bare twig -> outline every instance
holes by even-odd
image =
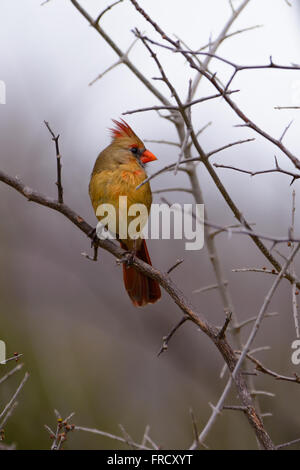
[[[7,364],[9,362],[13,361],[18,362],[18,359],[24,355],[21,353],[16,353],[18,352],[14,353],[14,355],[10,357],[5,359],[5,363],[3,360],[2,364]]]
[[[219,228],[213,232],[210,232],[210,237],[213,238],[220,234],[221,234],[227,231],[230,236],[231,236],[231,229],[238,228],[242,227],[242,224],[232,224]],[[256,224],[250,224],[251,227],[255,225]]]
[[[154,450],[159,450],[160,448],[153,440],[149,435],[146,435],[146,441],[151,445]]]
[[[0,378],[0,384],[1,384],[5,381],[10,377],[13,375],[22,368],[24,364],[21,363],[16,366],[10,371],[6,374]]]
[[[281,143],[286,134],[293,122],[293,119],[286,127],[283,132],[279,140]]]
[[[130,448],[133,449],[135,448],[135,445],[133,440],[126,430],[122,424],[119,424],[119,426],[124,437],[125,441]]]
[[[193,194],[193,191],[191,189],[185,188],[181,188],[175,187],[173,188],[169,188],[161,189],[153,191],[152,190],[152,194],[158,194],[166,192],[184,192],[188,193]]]
[[[187,59],[187,55],[193,56],[193,58],[199,55],[210,57],[211,59],[215,59],[224,63],[234,68],[234,71],[225,88],[224,92],[225,94],[237,73],[246,70],[259,70],[266,69],[289,70],[300,70],[300,66],[296,64],[291,65],[279,64],[275,64],[271,56],[268,64],[248,65],[243,65],[237,64],[214,53],[210,52],[198,51],[194,51],[190,49],[186,50],[180,47],[180,43],[178,40],[177,43],[163,33],[159,26],[152,20],[147,15],[148,19],[162,37],[164,39],[171,43],[173,47],[161,43],[153,40],[151,38],[144,36],[144,40],[145,39],[152,44],[163,48],[171,51],[175,53],[179,53],[183,55]],[[211,77],[211,82],[213,79],[216,83],[215,74],[208,73]],[[207,71],[207,69],[200,65],[201,69]],[[134,0],[130,0],[133,2]]]
[[[279,450],[286,447],[293,445],[300,442],[300,438],[293,440],[289,442],[284,443],[276,446],[276,449]]]
[[[75,425],[70,423],[71,418],[76,414],[73,412],[67,417],[64,419],[62,419],[61,415],[55,408],[54,412],[56,417],[56,428],[55,433],[48,425],[44,425],[45,428],[50,435],[50,437],[53,441],[51,446],[51,450],[61,450],[64,444],[67,439],[67,434],[75,429]]]
[[[123,2],[123,0],[119,0],[115,2],[104,9],[98,16],[95,21],[96,26],[97,25],[102,17],[104,16],[104,14],[114,7],[116,5],[122,2]]]
[[[223,40],[225,40],[233,37],[237,35],[241,34],[245,32],[252,31],[255,29],[257,29],[263,27],[263,25],[256,25],[252,26],[240,29],[233,32],[225,35]],[[214,43],[215,41],[206,44],[197,50],[197,52],[200,51],[204,50],[211,47]]]
[[[147,441],[147,437],[149,434],[150,430],[150,426],[147,424],[145,428],[141,445],[144,446],[145,446]]]
[[[228,144],[212,151],[208,152],[207,155],[208,158],[213,155],[222,151],[233,146],[238,145],[245,143],[247,143],[255,140],[255,138],[251,138],[249,139],[241,140],[234,142]],[[213,166],[217,166],[216,164]]]
[[[111,439],[116,440],[123,443],[128,444],[127,439],[123,437],[111,434],[97,429],[84,427],[82,426],[77,426],[77,424],[74,428],[75,431],[81,431],[99,435],[110,438]],[[137,449],[144,450],[151,450],[150,448],[144,445],[139,444],[132,441],[131,442],[131,446]]]
[[[300,178],[300,174],[292,172],[283,169],[279,166],[276,156],[275,159],[275,167],[274,169],[270,169],[257,171],[251,171],[238,168],[233,166],[214,163],[215,168],[219,168],[230,169],[239,172],[249,174],[250,176],[254,176],[264,174],[278,172],[285,174],[292,177],[292,180],[290,184],[292,184],[296,179]]]
[[[273,108],[277,110],[290,109],[300,109],[300,106],[277,106]]]
[[[168,335],[163,337],[163,343],[157,355],[158,356],[159,356],[168,349],[168,344],[171,339],[177,330],[188,320],[189,320],[189,317],[185,316],[172,328],[172,329]]]
[[[11,406],[10,408],[4,416],[1,422],[0,423],[0,430],[2,430],[5,426],[8,420],[11,416],[18,405],[18,402],[16,401],[14,401]]]
[[[266,396],[272,398],[276,396],[274,393],[263,390],[251,390],[251,396],[255,397],[259,395],[260,396]]]
[[[153,106],[141,108],[136,109],[127,111],[122,113],[124,115],[129,115],[131,114],[149,111],[167,110],[176,111],[178,110],[178,106],[174,105],[173,107],[172,105],[166,106],[162,105],[160,106]],[[182,105],[183,109],[186,109],[191,107],[197,104],[218,98],[223,97],[223,93],[220,93],[216,94],[204,97],[185,103]],[[234,90],[230,91],[227,91],[226,94],[231,94],[239,92],[239,90]],[[255,139],[250,139],[253,140]]]
[[[239,331],[246,326],[252,323],[256,320],[256,316],[254,316],[234,325],[231,329],[235,331]],[[274,318],[272,317],[277,316],[280,314],[277,312],[271,312],[273,313],[269,313],[265,314],[264,318]]]
[[[0,420],[2,420],[6,415],[9,411],[16,399],[19,394],[20,393],[29,377],[29,374],[26,372],[16,391],[13,395],[0,414]]]
[[[239,6],[235,9],[232,9],[232,13],[217,37],[214,41],[209,41],[209,50],[213,55],[217,50],[226,38],[231,27],[242,12],[247,6],[250,2],[250,0],[243,0]],[[196,92],[200,82],[203,76],[199,70],[193,82],[192,93],[193,97]],[[207,70],[211,60],[211,57],[207,56],[206,57],[201,67],[205,70]]]
[[[59,139],[60,135],[55,135],[47,121],[44,121],[45,125],[49,131],[52,137],[52,139],[55,143],[56,154],[57,168],[57,181],[56,183],[58,191],[58,202],[62,204],[63,202],[63,191],[61,175],[62,166],[61,161],[61,155],[59,149]]]
[[[219,332],[218,335],[219,339],[220,339],[224,338],[225,334],[232,317],[232,312],[228,312],[226,316],[226,318],[223,326]]]
[[[265,374],[269,375],[273,377],[277,380],[292,382],[300,384],[300,378],[295,372],[294,377],[290,377],[279,374],[271,370],[266,367],[259,361],[251,355],[248,353],[246,356],[250,361],[256,365],[256,370]]]
[[[167,274],[169,274],[180,265],[184,262],[184,259],[180,259],[176,260],[175,264],[170,267],[167,272]]]
[[[130,53],[137,41],[136,38],[131,44],[124,54],[124,55],[121,56],[119,60],[114,63],[102,72],[95,77],[88,85],[91,86],[109,72],[118,66],[125,63],[128,58],[129,53]],[[122,1],[124,0],[120,0],[118,1]],[[115,2],[118,3],[120,2]]]
[[[216,289],[220,288],[219,287],[219,284],[212,284],[192,291],[193,294],[197,293],[201,293]],[[226,286],[228,285],[228,281],[226,280],[223,281],[224,286]]]
[[[186,131],[185,137],[182,144],[178,157],[178,160],[175,166],[174,171],[174,172],[175,177],[178,171],[178,168],[185,153],[188,143],[190,136],[191,131],[192,130],[188,129]]]
[[[223,408],[223,410],[230,410],[237,411],[241,411],[245,412],[246,410],[246,408],[242,406],[230,405],[224,405]]]
[[[163,140],[156,140],[148,139],[144,139],[144,142],[151,143],[163,144],[168,145],[179,147],[180,147],[180,144],[176,142]]]
[[[258,353],[256,352],[267,351],[271,349],[271,347],[269,346],[259,346],[261,347],[257,347],[249,351],[249,354],[252,355]],[[236,351],[235,350],[236,354],[241,354],[241,352],[240,351]],[[265,319],[265,316],[264,317]]]
[[[273,269],[271,270],[270,270],[266,268],[258,268],[252,267],[254,268],[249,267],[251,268],[240,268],[232,269],[232,272],[236,272],[241,273],[250,272],[263,273],[273,275],[277,275],[277,271]],[[287,275],[286,273],[283,277],[287,279],[288,279]]]
[[[200,442],[198,438],[199,435],[196,421],[194,413],[192,408],[190,408],[190,414],[192,422],[193,430],[194,437],[196,442],[197,442],[197,448],[203,447],[207,450],[209,450],[209,447],[206,445]]]

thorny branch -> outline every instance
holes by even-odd
[[[257,171],[251,171],[238,168],[233,166],[221,164],[213,163],[216,168],[230,169],[239,172],[243,173],[248,174],[253,177],[253,176],[270,173],[282,173],[292,177],[292,179],[290,185],[292,185],[296,179],[300,178],[300,173],[291,172],[280,167],[278,163],[276,156],[275,159],[275,167],[274,169],[270,169]]]
[[[219,400],[216,406],[212,406],[213,410],[209,420],[199,436],[199,441],[203,443],[210,429],[212,424],[215,420],[217,415],[221,413],[226,399],[231,388],[232,383],[240,369],[245,357],[246,357],[259,329],[259,327],[263,319],[267,308],[273,295],[277,288],[287,268],[294,258],[300,248],[300,244],[298,244],[290,255],[284,266],[272,285],[267,295],[256,319],[250,334],[235,366]],[[195,449],[196,443],[194,442],[190,448],[191,449]],[[245,413],[247,413],[247,409],[245,406]]]
[[[269,375],[273,377],[277,380],[287,381],[296,383],[300,384],[300,377],[295,373],[294,372],[294,377],[290,377],[279,374],[271,370],[266,367],[259,361],[254,357],[251,354],[247,353],[246,356],[251,362],[255,364],[255,369],[265,374]]]
[[[17,405],[16,399],[20,393],[29,377],[29,375],[27,371],[24,376],[16,390],[11,398],[0,413],[0,429],[2,429],[11,415]],[[15,372],[20,369],[20,367],[18,368],[13,369],[10,374],[7,374],[5,378],[7,378]]]
[[[124,1],[122,0],[117,0],[117,1],[105,8],[98,16],[95,21],[95,24],[98,24],[100,20],[105,14],[106,13],[110,10],[115,6],[120,3]]]
[[[238,71],[249,69],[273,69],[300,70],[300,66],[294,66],[278,65],[273,63],[272,58],[270,58],[270,64],[264,65],[242,66],[236,65],[225,59],[210,53],[196,53],[192,51],[181,49],[179,40],[176,42],[166,35],[160,27],[140,8],[135,0],[129,0],[134,4],[137,9],[162,37],[165,40],[172,44],[173,48],[170,47],[152,40],[146,36],[141,34],[136,31],[136,35],[145,42],[154,44],[161,47],[169,49],[173,52],[181,53],[188,62],[192,68],[198,71],[223,95],[224,99],[237,115],[241,119],[244,121],[244,125],[252,129],[275,145],[277,147],[287,156],[297,169],[300,169],[300,160],[287,149],[280,140],[273,137],[258,126],[251,120],[244,113],[226,92],[232,80],[227,85],[224,89],[222,87],[216,79],[216,75],[208,72],[202,67],[195,63],[192,56],[194,54],[204,54],[209,56],[212,58],[216,58],[235,66]],[[182,111],[182,106],[178,103],[179,110]],[[197,148],[196,144],[194,143],[195,147]]]
[[[300,162],[282,143],[282,139],[276,140],[250,121],[231,99],[227,90],[237,72],[248,69],[267,68],[281,68],[296,69],[300,67],[281,66],[275,65],[271,59],[270,64],[261,66],[241,66],[220,57],[215,54],[218,47],[230,35],[228,31],[235,20],[250,1],[244,0],[236,10],[232,5],[232,15],[216,40],[209,42],[209,52],[194,51],[181,49],[180,41],[175,42],[167,36],[161,29],[140,7],[136,0],[130,0],[136,9],[150,22],[163,39],[171,43],[173,52],[182,54],[190,64],[198,73],[193,83],[189,94],[188,101],[182,102],[166,76],[156,56],[147,43],[155,42],[138,32],[138,37],[142,40],[156,62],[164,80],[176,101],[176,107],[161,94],[133,64],[128,58],[128,51],[124,54],[100,26],[99,22],[103,14],[119,2],[115,2],[98,15],[94,21],[76,0],[70,0],[73,4],[117,54],[120,59],[117,63],[124,63],[134,74],[163,105],[157,109],[168,109],[171,113],[171,121],[175,124],[180,140],[178,146],[182,149],[184,143],[184,153],[193,193],[197,202],[202,202],[201,190],[198,184],[195,166],[195,162],[200,161],[204,164],[234,215],[242,224],[258,247],[275,268],[276,280],[274,284],[285,277],[295,284],[295,279],[286,272],[287,261],[283,269],[259,239],[259,235],[254,233],[234,203],[212,167],[208,161],[209,156],[233,145],[245,142],[241,141],[222,147],[209,153],[205,153],[197,140],[199,134],[194,131],[188,111],[193,105],[205,100],[222,96],[229,105],[244,122],[246,126],[251,128],[278,147],[292,161],[296,168],[300,170]],[[158,281],[184,313],[182,323],[188,319],[194,322],[206,334],[211,338],[221,353],[229,369],[232,373],[230,380],[235,382],[241,401],[243,410],[256,433],[257,437],[264,448],[275,448],[264,428],[260,419],[255,409],[242,372],[239,371],[239,362],[226,340],[218,331],[197,313],[172,282],[167,274],[162,273],[139,260],[134,260],[135,267]],[[88,236],[91,231],[91,227],[71,209],[63,203],[62,192],[57,201],[46,197],[22,184],[17,178],[12,178],[0,171],[0,180],[13,187],[30,200],[60,212]],[[224,89],[215,75],[208,72],[208,64],[213,59],[221,60],[234,67],[234,73]],[[215,96],[192,100],[200,81],[203,76],[211,82],[218,92]],[[227,292],[218,264],[214,247],[210,245],[211,260],[214,267],[218,281],[218,285],[225,304],[230,303]],[[105,249],[120,259],[123,255],[123,250],[108,240],[104,241],[99,240],[99,246]],[[197,150],[199,157],[195,159],[191,158],[189,153],[192,143]],[[203,63],[193,61],[197,54],[205,56]],[[58,145],[58,138],[49,129],[56,144]],[[137,110],[131,112],[145,111],[154,107]],[[177,165],[184,163],[178,160]],[[203,431],[200,440],[197,444],[202,441]]]
[[[14,412],[18,404],[17,398],[25,383],[28,377],[27,372],[24,377],[13,396],[5,406],[0,414],[0,441],[3,441],[5,438],[5,431],[4,429],[9,419]],[[22,369],[23,365],[21,362],[21,364],[17,364],[14,368],[9,371],[0,378],[0,385],[6,381],[20,370]],[[0,443],[0,450],[4,450],[13,448],[15,446],[9,446],[5,444]],[[15,354],[13,359],[18,360],[19,355]],[[4,363],[6,364],[8,360]]]
[[[120,425],[124,437],[112,434],[98,429],[75,425],[71,421],[75,413],[71,413],[67,418],[63,419],[58,411],[54,410],[56,417],[56,429],[54,432],[49,425],[43,425],[53,441],[51,446],[51,450],[61,450],[67,440],[69,435],[75,431],[79,431],[94,434],[114,440],[126,444],[132,449],[147,450],[158,449],[158,447],[149,436],[149,426],[147,426],[143,437],[142,444],[135,443],[125,430],[123,426]],[[151,447],[146,445],[147,441]]]
[[[188,320],[189,320],[189,317],[185,316],[172,328],[172,329],[168,335],[163,337],[163,343],[157,355],[158,356],[159,356],[165,351],[168,349],[168,344],[171,339],[177,330]]]
[[[178,110],[178,106],[174,105],[164,106],[165,105],[161,105],[159,106],[153,106],[132,110],[131,110],[121,113],[124,115],[128,115],[136,113],[154,110],[154,111],[163,110],[177,111]],[[182,108],[185,109],[189,108],[197,104],[207,101],[222,97],[224,95],[222,94],[218,93],[216,94],[204,97],[182,104]],[[231,94],[236,93],[240,90],[233,90],[229,91],[226,91],[226,94]],[[247,141],[253,140],[255,139],[250,139]]]
[[[60,135],[58,133],[57,137],[52,130],[48,122],[44,121],[45,125],[49,131],[55,144],[56,153],[57,169],[57,181],[56,183],[58,191],[58,201],[59,203],[63,203],[63,191],[61,174],[62,168],[61,159],[61,155],[59,149],[59,139]]]

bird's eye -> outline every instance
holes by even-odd
[[[138,152],[138,148],[136,147],[132,147],[131,150],[131,151],[135,156]]]

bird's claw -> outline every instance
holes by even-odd
[[[97,235],[96,228],[94,228],[88,233],[88,237],[91,238],[91,248],[95,248],[98,247],[98,243],[99,239]]]
[[[82,253],[83,256],[92,261],[97,261],[98,259],[98,253],[99,243],[99,239],[97,235],[96,228],[94,228],[89,231],[87,235],[91,240],[91,248],[93,248],[94,252],[94,253],[93,257],[92,257],[85,253]]]
[[[135,256],[134,252],[130,251],[128,251],[123,254],[122,258],[121,258],[117,260],[117,264],[125,264],[127,268],[128,267],[132,266],[135,258]]]

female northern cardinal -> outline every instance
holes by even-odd
[[[141,238],[133,239],[127,234],[126,238],[119,237],[119,196],[127,196],[128,211],[132,204],[144,204],[149,214],[152,202],[152,195],[149,183],[144,184],[139,189],[135,188],[148,177],[145,171],[145,164],[157,159],[150,151],[146,150],[144,144],[136,135],[125,121],[120,122],[113,120],[116,127],[112,130],[112,143],[99,154],[94,166],[89,186],[89,193],[94,210],[99,220],[103,218],[96,213],[100,204],[112,204],[116,211],[116,234],[123,248],[132,252],[140,259],[151,265],[151,261],[148,252],[145,240]],[[160,286],[156,281],[137,271],[134,267],[123,264],[123,272],[124,284],[130,298],[135,306],[143,306],[147,304],[156,302],[161,296]],[[128,225],[131,219],[126,213]]]

